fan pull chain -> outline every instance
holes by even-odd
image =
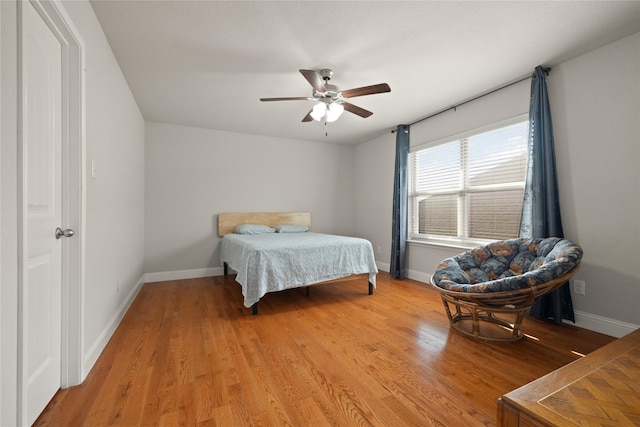
[[[328,125],[327,121],[324,122],[325,128],[325,137],[328,137]]]

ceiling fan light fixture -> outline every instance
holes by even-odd
[[[326,121],[329,122],[333,122],[339,118],[343,112],[345,107],[341,104],[337,103],[331,103],[328,107],[328,109],[326,113]]]
[[[317,121],[321,121],[321,120],[327,111],[327,105],[323,102],[318,102],[313,108],[310,114],[313,119]]]
[[[388,84],[383,83],[355,88],[340,91],[336,85],[329,84],[333,74],[332,70],[328,69],[315,70],[305,69],[298,70],[311,86],[313,90],[311,97],[291,97],[269,98],[260,98],[260,101],[282,101],[303,100],[316,102],[311,111],[304,116],[301,122],[322,121],[324,118],[325,125],[329,122],[335,121],[341,116],[345,109],[349,112],[363,118],[367,118],[373,114],[372,112],[346,101],[346,99],[368,95],[390,92],[391,90]]]

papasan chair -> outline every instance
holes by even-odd
[[[487,341],[516,341],[522,338],[523,334],[520,328],[524,316],[530,308],[534,299],[553,291],[568,281],[578,270],[583,253],[580,246],[568,240],[555,237],[534,239],[522,238],[498,241],[476,248],[446,259],[438,267],[431,279],[431,285],[440,292],[452,328],[468,336]]]

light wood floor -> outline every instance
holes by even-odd
[[[359,426],[372,425],[459,426],[496,425],[496,398],[580,357],[574,352],[586,354],[614,340],[610,337],[574,327],[526,319],[523,328],[529,336],[517,343],[495,344],[474,341],[450,329],[439,294],[428,285],[410,280],[397,281],[380,272],[376,292],[367,296],[367,282],[343,282],[313,287],[309,298],[301,288],[268,295],[260,302],[260,313],[255,317],[242,304],[241,287],[229,276],[145,284],[83,385],[59,391],[35,425],[76,426],[194,425],[223,426]]]

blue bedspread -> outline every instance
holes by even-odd
[[[267,293],[308,285],[358,274],[369,273],[369,283],[375,286],[375,279],[378,272],[371,243],[366,239],[307,232],[305,233],[270,233],[251,235],[228,234],[223,237],[221,247],[221,261],[237,272],[236,281],[241,284],[245,307],[250,307]]]

